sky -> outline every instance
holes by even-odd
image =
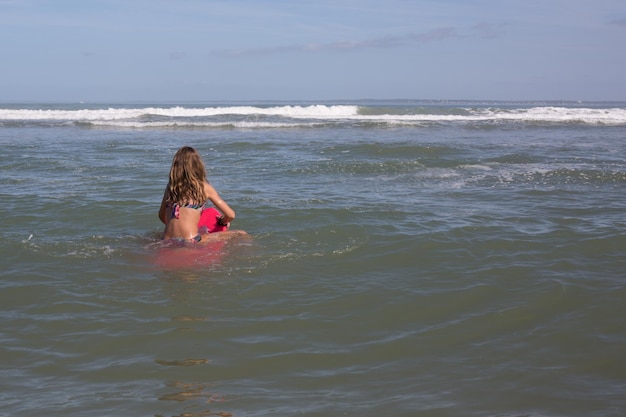
[[[471,100],[549,100],[626,101],[626,1],[622,0],[141,0],[0,0],[0,102],[78,102],[300,100],[306,101],[376,99]]]

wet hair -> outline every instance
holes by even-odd
[[[181,205],[192,204],[201,204],[205,202],[207,197],[204,193],[204,184],[207,180],[206,172],[204,164],[200,156],[195,149],[189,146],[184,146],[177,151],[173,158],[168,181],[166,196],[166,203],[171,204],[176,203]]]

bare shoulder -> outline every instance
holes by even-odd
[[[205,194],[209,195],[212,194],[216,193],[216,191],[213,186],[209,183],[208,182],[204,182],[204,188]]]

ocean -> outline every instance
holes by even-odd
[[[0,416],[510,416],[626,416],[626,103],[373,100],[327,102],[140,103],[0,104],[0,194],[2,205],[0,245]],[[209,180],[238,215],[231,227],[247,231],[251,237],[204,249],[192,256],[181,247],[179,268],[159,263],[162,227],[157,214],[174,152],[183,145],[195,146],[205,161]]]

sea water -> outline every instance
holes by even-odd
[[[0,104],[0,196],[2,201],[0,238],[0,416],[623,416],[626,408],[626,103],[404,101],[195,103],[53,104]],[[218,249],[209,263],[190,261],[176,269],[159,266],[157,247],[163,227],[157,216],[172,157],[183,144],[196,147],[206,163],[209,180],[238,214],[232,228],[247,230],[252,239],[234,241]]]

